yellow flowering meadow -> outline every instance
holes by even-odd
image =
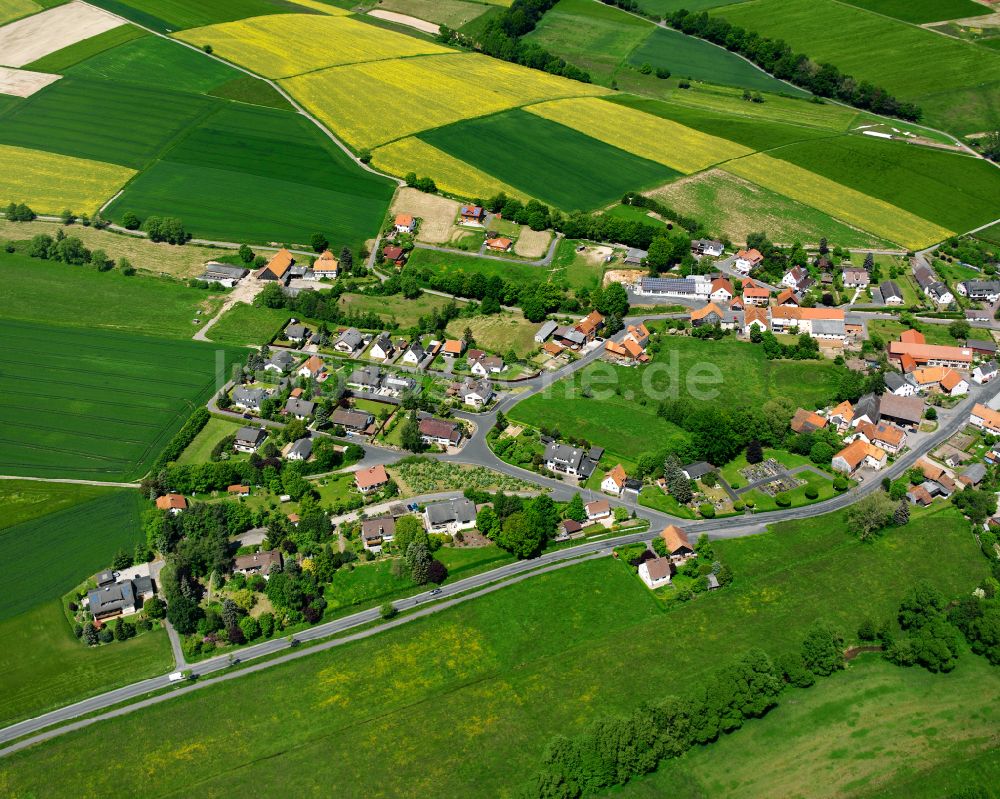
[[[355,148],[374,147],[424,130],[552,98],[605,94],[607,89],[574,81],[476,54],[465,53],[361,63],[306,74],[280,81],[287,90],[314,113],[339,136]]]
[[[914,250],[928,246],[951,236],[953,232],[885,201],[867,195],[788,162],[759,153],[722,165],[724,170],[822,211],[857,227]]]
[[[271,78],[287,77],[330,67],[360,62],[428,54],[453,53],[449,48],[381,28],[344,15],[274,14],[176,32],[175,37],[196,46],[210,45],[216,54],[261,75]]]
[[[502,191],[511,197],[527,200],[527,196],[518,190],[415,137],[408,137],[376,149],[373,153],[372,164],[383,171],[404,177],[411,170],[421,176],[431,177],[440,189],[447,193],[463,197],[487,197]]]
[[[754,151],[742,145],[698,131],[676,122],[593,97],[586,97],[546,102],[528,107],[524,110],[571,128],[610,145],[685,173],[696,172],[720,162],[750,154]]]
[[[38,213],[57,214],[68,208],[78,213],[93,213],[135,175],[135,171],[121,166],[8,145],[0,145],[0,206],[13,202],[25,202]]]

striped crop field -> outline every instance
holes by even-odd
[[[92,213],[111,197],[135,174],[134,170],[122,166],[14,146],[0,145],[0,206],[13,202],[26,202],[38,213],[57,214],[67,207],[82,212]]]
[[[531,106],[524,110],[571,128],[610,145],[685,173],[695,172],[717,163],[750,154],[751,149],[731,141],[710,135],[670,120],[593,97],[585,97],[547,102]]]
[[[343,139],[356,148],[373,147],[426,130],[470,118],[556,98],[606,94],[608,90],[472,53],[463,53],[379,61],[332,68],[283,80],[282,85]]]
[[[217,368],[226,370],[226,350],[192,341],[172,341],[121,333],[0,320],[0,330],[9,352],[0,379],[0,469],[5,474],[64,477],[110,481],[140,478],[195,408],[208,399],[217,384]]]
[[[373,154],[372,163],[381,170],[402,176],[412,171],[433,178],[438,188],[448,193],[464,197],[489,197],[501,191],[512,197],[527,199],[527,195],[517,189],[415,137],[408,137],[376,149]]]
[[[758,153],[726,164],[723,168],[731,173],[820,210],[842,220],[911,249],[919,249],[951,236],[952,231],[882,200],[867,195],[790,163],[762,153]]]
[[[268,78],[283,78],[334,66],[420,55],[453,53],[449,48],[377,27],[344,15],[281,14],[264,16],[188,30],[176,34],[177,38],[200,47],[210,44],[216,54]]]

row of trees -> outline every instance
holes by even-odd
[[[152,242],[164,242],[177,245],[181,245],[187,242],[192,236],[185,230],[182,220],[174,217],[168,217],[150,216],[143,220],[133,212],[125,212],[122,218],[122,226],[129,230],[141,230],[146,233]]]
[[[741,727],[746,719],[761,718],[777,705],[786,684],[807,687],[818,677],[832,674],[843,666],[843,638],[829,626],[818,622],[809,631],[798,650],[773,661],[760,649],[750,650],[730,664],[696,680],[692,690],[683,697],[671,696],[641,706],[625,718],[597,720],[581,735],[574,738],[559,736],[550,742],[544,754],[542,768],[525,792],[541,799],[572,799],[626,782],[656,769],[662,761],[680,756],[695,745],[706,745]]]
[[[102,249],[89,250],[79,237],[67,236],[60,228],[54,237],[48,234],[39,234],[34,236],[27,245],[26,253],[30,257],[45,260],[50,260],[75,265],[89,265],[100,271],[109,271],[117,265]],[[127,258],[118,258],[117,267],[123,274],[131,275],[136,272]]]
[[[722,46],[747,58],[774,76],[804,88],[818,96],[834,98],[859,108],[890,116],[916,121],[922,117],[922,110],[914,104],[897,99],[884,88],[842,73],[834,64],[813,62],[807,55],[793,53],[791,48],[783,39],[773,39],[735,25],[717,16],[711,16],[706,12],[694,12],[681,9],[667,15],[666,20],[674,28]]]
[[[592,82],[589,73],[551,53],[532,41],[526,41],[522,37],[533,30],[540,19],[558,0],[514,0],[510,7],[491,17],[475,39],[442,24],[438,38],[440,42],[478,49],[486,54],[499,59],[587,83]]]

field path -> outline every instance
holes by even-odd
[[[266,283],[256,280],[252,273],[247,276],[234,288],[216,314],[194,333],[192,339],[199,341],[210,341],[206,334],[210,328],[214,326],[222,316],[238,303],[251,304],[258,293],[262,291]]]
[[[104,487],[133,488],[140,488],[140,483],[114,482],[110,482],[80,479],[60,478],[46,478],[26,476],[10,475],[0,475],[0,480],[21,480],[37,482],[71,484]]]

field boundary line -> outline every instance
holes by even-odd
[[[93,480],[66,478],[46,478],[34,476],[4,475],[0,475],[0,480],[21,480],[35,482],[65,484],[86,485],[100,487],[111,487],[131,489],[138,489],[142,486],[138,483],[126,482],[112,482]]]

